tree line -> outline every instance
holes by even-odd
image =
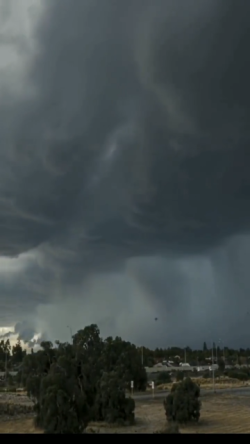
[[[18,379],[26,389],[28,396],[34,401],[35,425],[43,429],[45,433],[54,434],[74,434],[85,433],[87,425],[93,421],[103,421],[107,423],[130,424],[134,422],[135,416],[135,403],[130,394],[130,385],[133,380],[134,391],[145,391],[147,386],[147,375],[142,358],[141,349],[119,337],[102,339],[97,325],[90,325],[79,331],[72,337],[72,343],[43,341],[39,351],[26,354],[19,340],[11,349],[9,340],[0,342],[0,358],[6,363],[6,356],[13,365],[19,365]],[[200,389],[189,377],[184,380],[184,374],[178,385],[174,384],[170,393],[164,401],[164,407],[167,420],[170,426],[163,433],[178,433],[178,424],[189,421],[198,421],[200,416]],[[154,359],[154,352],[151,351],[151,355]],[[158,350],[156,356],[160,358]]]
[[[201,349],[193,349],[189,347],[182,348],[178,347],[158,348],[153,350],[147,347],[139,347],[134,345],[134,350],[136,350],[145,367],[151,367],[157,363],[166,360],[171,360],[174,364],[178,366],[180,362],[185,360],[193,366],[206,364],[209,359],[211,360],[212,354],[212,345],[209,347],[205,341]],[[0,371],[5,371],[7,366],[8,371],[15,371],[23,361],[27,353],[32,353],[34,351],[28,352],[26,351],[20,339],[18,339],[16,345],[11,346],[9,339],[2,339],[0,342]],[[220,346],[215,343],[213,345],[213,353],[214,361],[223,359],[228,364],[250,364],[250,348],[242,349],[244,348],[234,349]]]

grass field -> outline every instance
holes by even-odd
[[[222,389],[233,388],[243,387],[247,387],[250,385],[250,381],[239,381],[241,380],[225,377],[221,377],[219,378],[215,378],[215,386],[216,390]],[[192,378],[194,382],[195,382],[199,384],[201,389],[207,389],[211,390],[213,387],[213,383],[212,379],[199,378],[199,379]],[[171,390],[173,383],[171,382],[172,383],[164,384],[164,383],[157,386],[156,389],[157,391],[164,390]],[[148,391],[152,390],[149,387]]]
[[[199,424],[180,428],[181,433],[250,433],[250,425],[249,421],[250,411],[250,397],[246,396],[236,396],[230,395],[219,394],[206,396],[202,400],[201,418]],[[147,402],[143,401],[137,402],[136,409],[136,425],[129,427],[113,427],[97,424],[90,425],[89,430],[98,433],[151,433],[161,430],[166,426],[166,422],[162,400],[152,401]],[[16,420],[0,421],[0,433],[43,433],[34,427],[33,419],[20,419]]]

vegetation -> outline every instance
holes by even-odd
[[[158,375],[157,376],[157,385],[162,384],[167,384],[172,382],[172,380],[169,372],[163,371],[161,373],[160,371]]]
[[[202,350],[193,350],[187,346],[184,350],[176,347],[152,350],[143,347],[143,366],[141,360],[142,356],[140,348],[118,337],[102,339],[97,325],[91,325],[74,334],[72,344],[56,341],[55,345],[48,341],[42,342],[40,350],[36,352],[26,353],[20,340],[11,348],[9,339],[0,341],[0,371],[7,372],[0,379],[0,390],[15,390],[15,384],[23,384],[34,403],[37,425],[47,433],[56,434],[69,434],[84,433],[88,424],[92,421],[104,421],[108,423],[127,424],[133,423],[135,405],[134,400],[126,396],[130,388],[130,381],[134,381],[134,391],[145,391],[147,384],[147,376],[144,365],[152,366],[158,362],[170,360],[177,366],[186,358],[191,366],[211,364],[211,351],[204,342]],[[180,433],[177,424],[199,420],[201,404],[199,398],[201,389],[189,378],[190,372],[181,368],[175,374],[177,383],[173,385],[171,392],[164,401],[164,407],[169,426],[159,433]],[[232,350],[226,347],[222,350],[214,344],[215,351],[214,355],[219,368],[215,372],[215,377],[223,375],[243,381],[250,379],[250,370],[247,366],[250,361],[250,349]],[[171,383],[171,372],[162,371],[157,374],[156,385]],[[212,373],[208,370],[203,373],[203,377],[211,378]],[[10,370],[18,371],[18,377],[11,376]],[[225,364],[233,364],[234,368],[227,370]],[[246,366],[239,368],[236,364],[242,364]]]
[[[211,349],[204,341],[202,349],[198,350],[187,347],[184,349],[179,347],[159,348],[152,350],[146,347],[143,347],[143,354],[144,366],[152,367],[156,363],[166,360],[170,360],[177,366],[184,361],[185,357],[191,366],[204,366],[212,363],[212,356]],[[0,344],[0,371],[5,371],[6,365],[8,370],[13,371],[18,370],[26,355],[26,351],[23,347],[20,338],[15,345],[11,347],[9,339],[1,339]],[[229,365],[250,365],[250,348],[244,349],[240,348],[239,350],[231,349],[227,347],[222,348],[214,344],[214,362],[218,361],[220,371],[223,372],[224,364]],[[133,353],[141,355],[141,347],[133,346]],[[119,340],[116,344],[116,349],[119,350]]]
[[[236,368],[237,369],[231,369],[226,372],[225,371],[225,375],[231,378],[237,379],[241,381],[247,381],[250,377],[250,372],[248,368],[244,369],[245,368],[241,368],[240,370]]]
[[[218,361],[218,367],[220,372],[223,373],[225,370],[225,362],[224,360],[220,358]]]
[[[203,378],[206,379],[208,379],[212,377],[212,375],[210,371],[211,370],[205,370],[203,374]]]
[[[134,412],[135,404],[133,399],[126,397],[126,389],[132,380],[136,390],[146,390],[147,376],[139,355],[134,345],[119,338],[102,340],[99,330],[95,324],[79,331],[73,338],[73,344],[57,342],[55,347],[49,342],[42,342],[40,351],[26,356],[22,368],[23,380],[29,395],[35,403],[36,425],[44,429],[45,433],[64,434],[70,434],[83,433],[90,421],[104,421],[110,423],[132,423],[134,419]]]
[[[164,406],[166,415],[168,422],[172,423],[187,423],[191,421],[195,421],[198,422],[200,415],[201,402],[200,401],[200,389],[198,385],[191,380],[191,378],[185,378],[184,380],[172,386],[171,392],[164,401]]]
[[[184,372],[182,371],[177,371],[176,376],[176,381],[182,381],[184,378]]]

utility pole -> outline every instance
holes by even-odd
[[[7,351],[5,351],[5,377],[6,391],[7,389]]]
[[[214,349],[213,345],[213,341],[212,343],[212,369],[213,385],[213,390],[215,393],[215,382],[214,367],[214,356],[213,347]]]
[[[70,342],[73,341],[72,328],[69,326],[66,327],[69,329],[71,337],[70,335],[70,339],[71,338]]]

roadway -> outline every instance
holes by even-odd
[[[241,388],[235,388],[221,389],[217,389],[217,391],[215,387],[215,393],[217,394],[221,394],[225,393],[237,395],[250,396],[250,388],[243,387]],[[164,391],[166,390],[159,392],[155,392],[154,395],[149,393],[139,394],[134,395],[133,398],[135,400],[149,400],[163,398],[167,396],[170,392],[171,391]],[[201,389],[201,396],[203,396],[210,395],[214,393],[214,389],[208,390]]]

